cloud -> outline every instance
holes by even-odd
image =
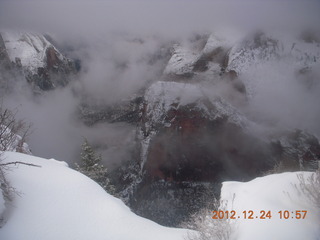
[[[308,70],[309,72],[303,74],[299,73],[299,69],[290,61],[280,60],[268,62],[255,67],[242,76],[244,81],[250,82],[251,98],[248,103],[248,113],[255,121],[264,123],[272,127],[274,131],[282,130],[299,129],[306,130],[311,133],[315,134],[320,138],[320,128],[318,123],[320,120],[320,109],[318,104],[320,95],[319,68],[319,64]]]
[[[319,0],[274,0],[270,1],[252,0],[237,1],[235,0],[217,1],[199,0],[201,1],[181,0],[162,1],[154,0],[149,1],[143,0],[108,0],[79,1],[71,0],[67,1],[29,0],[12,0],[8,1],[1,1],[0,20],[2,26],[16,27],[46,31],[79,37],[90,37],[113,31],[129,31],[140,34],[162,34],[177,35],[187,33],[191,31],[198,31],[212,29],[217,25],[226,24],[236,24],[238,28],[259,25],[268,23],[275,26],[280,25],[293,25],[305,23],[311,24],[319,22]]]
[[[106,148],[100,148],[106,158],[116,162],[126,158],[131,146],[127,143],[132,137],[134,127],[127,125],[102,124],[89,128],[85,126],[76,119],[75,112],[82,99],[72,94],[74,89],[88,96],[91,101],[102,104],[111,104],[129,97],[138,90],[159,78],[168,58],[166,50],[171,46],[172,42],[187,38],[193,33],[210,32],[218,27],[231,25],[244,32],[261,26],[281,29],[287,31],[298,28],[316,27],[320,21],[319,9],[320,1],[276,0],[271,1],[257,0],[238,1],[234,0],[220,1],[164,0],[118,0],[66,1],[0,0],[0,29],[28,30],[51,34],[57,42],[60,48],[71,57],[81,59],[82,69],[73,85],[65,89],[47,93],[35,100],[27,92],[10,95],[6,100],[9,107],[19,106],[19,115],[34,124],[35,131],[30,138],[30,144],[35,154],[40,156],[57,158],[71,162],[77,158],[83,135],[97,145],[102,144]],[[289,75],[285,75],[286,71],[276,66],[270,66],[253,73],[258,74],[264,79],[274,81],[262,81],[257,89],[258,93],[250,111],[257,113],[257,109],[265,116],[274,116],[293,126],[305,126],[316,128],[315,120],[319,119],[319,111],[308,110],[308,106],[316,107],[318,90],[314,89],[317,94],[310,94],[295,84],[288,86]],[[285,80],[281,83],[277,82],[277,79]],[[275,91],[274,84],[278,86]]]

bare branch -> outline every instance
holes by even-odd
[[[14,162],[5,163],[1,163],[0,166],[0,167],[4,166],[13,165],[21,164],[29,166],[38,167],[42,167],[39,165],[33,164],[17,161]]]

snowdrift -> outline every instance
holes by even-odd
[[[234,210],[236,220],[231,221],[234,228],[233,239],[238,240],[268,240],[272,239],[283,240],[299,240],[303,239],[310,240],[320,240],[320,211],[310,202],[309,198],[302,193],[297,175],[302,174],[306,180],[313,173],[309,172],[285,172],[287,173],[275,174],[257,178],[249,182],[224,182],[221,192],[221,198],[225,203],[225,210]],[[302,211],[307,211],[304,219],[299,215]],[[265,215],[265,219],[260,218],[264,213],[260,211],[265,211]],[[270,211],[271,217],[266,217],[267,212]],[[248,218],[252,214],[252,219]]]
[[[108,194],[96,183],[80,173],[69,168],[67,164],[53,159],[46,159],[13,152],[4,152],[2,156],[5,162],[19,161],[39,165],[40,167],[21,165],[14,166],[7,173],[7,178],[18,193],[15,198],[10,216],[7,222],[0,230],[0,240],[86,240],[91,239],[100,240],[142,240],[146,239],[163,240],[184,240],[187,235],[187,230],[164,227],[136,215],[118,199]],[[284,240],[298,240],[302,239],[313,240],[320,240],[320,215],[319,210],[311,204],[308,198],[299,191],[299,181],[296,174],[302,174],[306,179],[313,173],[305,172],[276,174],[258,178],[248,182],[224,182],[221,192],[221,198],[225,204],[225,210],[233,210],[236,214],[236,219],[230,221],[233,227],[232,240],[267,240],[271,239]],[[270,212],[271,218],[260,219],[261,211]],[[297,219],[297,211],[307,211],[305,218]],[[5,202],[0,194],[0,211],[3,211]],[[280,219],[279,210],[284,216],[284,211],[288,211],[289,217]],[[253,212],[253,219],[251,219],[249,210]],[[246,210],[246,220],[243,214]]]
[[[163,227],[151,221],[138,216],[133,213],[118,199],[106,193],[100,186],[90,179],[79,173],[69,168],[66,163],[50,159],[50,160],[18,153],[6,152],[3,155],[5,162],[20,161],[35,164],[42,167],[35,167],[20,165],[12,168],[8,173],[7,178],[19,194],[15,196],[14,208],[8,221],[0,230],[0,240],[7,240],[86,240],[91,239],[100,240],[123,240],[127,239],[134,240],[152,239],[157,240],[180,240],[186,234],[186,230],[175,229]],[[0,197],[0,211],[3,207],[4,203]]]

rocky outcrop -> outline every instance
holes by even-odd
[[[207,36],[202,36],[196,39],[198,40],[185,45],[179,44],[175,44],[172,48],[172,55],[164,71],[165,75],[175,81],[180,80],[193,79],[198,81],[200,80],[205,80],[209,77],[220,75],[225,72],[225,69],[228,63],[228,53],[231,48],[240,37],[239,33],[232,31],[225,31],[217,31]]]
[[[193,52],[187,49],[185,49],[181,46],[177,44],[173,46],[172,51],[172,55],[164,71],[164,73],[170,76],[180,78],[178,77],[186,79],[190,78],[194,75],[193,70],[193,64],[196,58],[196,53]]]
[[[86,103],[82,103],[78,109],[78,116],[86,125],[91,126],[98,123],[103,122],[115,123],[116,122],[136,123],[139,122],[140,116],[140,105],[143,99],[143,96],[135,96],[131,99],[127,100],[123,100],[118,103],[111,105],[104,105],[100,106],[93,104]]]
[[[146,172],[146,176],[152,179],[162,179],[181,182],[182,181],[217,181],[226,176],[225,173],[230,174],[230,177],[236,177],[231,168],[237,168],[241,173],[241,169],[248,172],[248,167],[250,164],[254,170],[254,166],[261,164],[261,166],[256,168],[262,170],[268,166],[261,151],[261,162],[255,160],[242,149],[247,149],[246,142],[255,142],[246,134],[246,129],[250,127],[250,122],[242,114],[220,97],[214,96],[210,96],[200,85],[171,82],[157,82],[148,89],[145,95],[144,106],[142,110],[141,137],[142,147],[142,168]],[[256,170],[251,173],[255,174]],[[240,174],[242,178],[244,174]]]
[[[295,68],[299,70],[299,69],[311,67],[320,61],[320,47],[318,43],[314,41],[306,41],[289,36],[278,34],[267,34],[261,31],[257,31],[251,34],[250,34],[233,46],[232,47],[228,56],[227,71],[233,70],[239,74],[250,70],[250,66],[257,66],[272,60],[276,60],[281,61],[285,60],[292,63]]]
[[[225,33],[221,35],[217,32],[208,36],[202,36],[193,42],[173,45],[171,55],[160,79],[156,79],[137,97],[109,106],[94,107],[84,104],[79,111],[84,122],[89,125],[104,121],[111,123],[116,122],[126,122],[137,126],[136,147],[129,160],[112,173],[112,177],[118,188],[118,193],[135,212],[165,225],[176,226],[202,207],[209,200],[219,193],[220,183],[225,180],[249,180],[274,170],[275,166],[281,166],[283,171],[290,170],[311,170],[316,168],[320,150],[319,141],[314,135],[298,130],[279,131],[264,120],[252,117],[246,109],[252,100],[248,95],[251,83],[245,79],[245,74],[256,67],[272,61],[292,61],[293,70],[300,74],[302,80],[315,81],[312,74],[318,60],[319,48],[315,42],[295,41],[291,42],[259,31],[248,35],[244,38],[234,33]],[[268,134],[261,134],[260,129],[267,129]],[[252,83],[257,84],[254,78]]]
[[[298,130],[289,131],[282,133],[277,139],[273,139],[271,144],[272,144],[274,151],[274,156],[278,159],[280,171],[285,170],[297,171],[304,170],[312,171],[317,169],[320,159],[320,147],[319,140],[315,136],[308,133],[304,131],[296,129]]]
[[[1,35],[2,42],[1,49],[6,51],[5,60],[1,57],[1,63],[8,65],[8,59],[11,63],[11,66],[15,68],[22,69],[23,74],[26,79],[33,87],[36,92],[38,89],[44,91],[67,85],[70,80],[70,75],[76,73],[75,64],[73,60],[67,58],[58,51],[43,35],[34,33],[12,32],[2,32]]]
[[[191,213],[196,211],[219,190],[218,184],[223,180],[229,179],[251,179],[274,166],[271,149],[248,132],[251,122],[235,108],[219,96],[213,95],[199,84],[163,81],[158,81],[150,86],[145,92],[140,109],[140,122],[138,126],[138,144],[140,144],[140,155],[125,169],[121,169],[122,173],[118,176],[128,176],[127,187],[120,193],[135,212],[165,225],[175,226],[185,220]],[[135,173],[135,177],[124,173],[130,169]],[[182,209],[189,205],[188,210]],[[162,204],[159,210],[159,200]],[[195,201],[199,203],[193,205]]]
[[[233,99],[238,94],[242,97],[244,106],[251,100],[247,98],[247,83],[240,80],[243,73],[260,64],[283,59],[296,62],[295,69],[314,65],[312,58],[318,59],[317,51],[312,53],[311,48],[319,49],[316,45],[307,46],[300,41],[288,50],[288,42],[260,32],[256,32],[242,39],[231,35],[217,36],[212,33],[201,50],[175,44],[173,54],[165,69],[163,81],[157,81],[146,90],[140,109],[140,123],[138,129],[138,141],[140,145],[140,157],[130,165],[138,177],[132,178],[125,191],[128,204],[138,213],[166,225],[176,226],[193,212],[199,209],[191,207],[193,201],[197,201],[198,207],[209,198],[213,199],[215,190],[207,188],[214,185],[218,190],[220,181],[229,180],[248,180],[262,175],[280,165],[286,170],[316,169],[320,148],[318,139],[313,135],[297,130],[282,132],[271,137],[255,133],[255,127],[264,122],[249,120],[239,105],[239,98]],[[183,206],[191,211],[182,211]],[[204,83],[210,83],[208,89]],[[215,92],[215,87],[221,91]]]
[[[1,66],[5,68],[10,68],[10,60],[2,37],[0,34],[0,58]]]

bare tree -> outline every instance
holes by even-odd
[[[22,162],[18,161],[10,162],[4,162],[3,151],[12,151],[26,153],[30,154],[31,153],[27,146],[25,142],[31,127],[31,125],[27,125],[24,121],[18,120],[16,118],[17,111],[13,112],[8,109],[4,108],[0,104],[0,193],[5,201],[5,208],[4,212],[0,213],[0,227],[5,223],[11,208],[10,207],[13,200],[14,195],[16,192],[14,188],[10,184],[6,177],[6,173],[9,169],[10,165],[22,164],[32,166],[38,166],[36,165]]]
[[[22,120],[17,120],[16,118],[17,110],[13,112],[11,110],[4,108],[1,104],[0,109],[0,151],[13,151],[25,153],[30,153],[24,147],[26,139],[30,132],[31,126],[27,124]]]

